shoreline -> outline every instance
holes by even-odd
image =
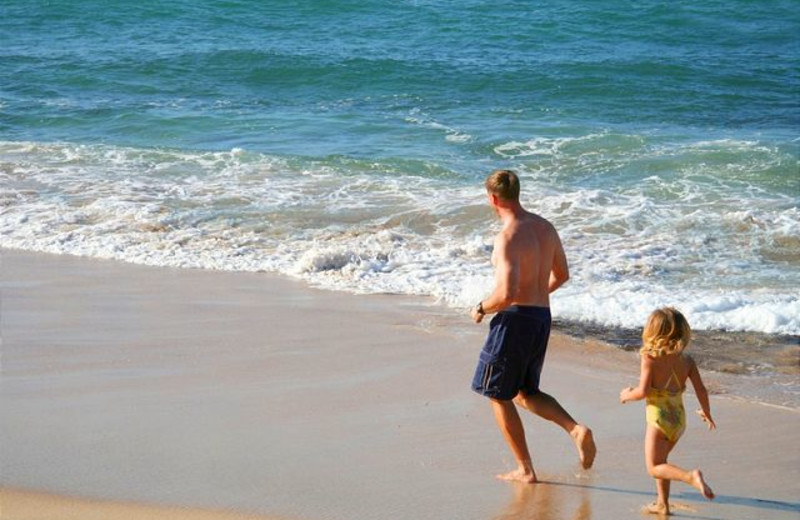
[[[587,520],[639,518],[638,508],[651,500],[655,489],[640,464],[644,407],[617,404],[618,390],[637,377],[635,355],[588,338],[577,340],[561,333],[553,334],[542,382],[576,417],[593,427],[600,451],[593,471],[580,470],[573,446],[560,430],[530,415],[523,416],[542,485],[522,487],[496,481],[492,476],[513,463],[484,400],[468,389],[485,328],[422,298],[382,295],[358,296],[319,290],[277,276],[146,267],[109,261],[2,250],[2,377],[0,381],[2,490],[23,489],[66,497],[301,519],[524,519],[535,513],[544,519]],[[793,448],[800,423],[800,412],[712,395],[712,404],[720,429],[708,434],[693,416],[675,462],[700,465],[720,498],[708,503],[687,486],[674,485],[674,499],[690,517],[747,520],[787,519],[798,513],[798,459]],[[687,395],[687,409],[696,405],[693,396]],[[750,479],[737,476],[747,467]]]
[[[761,404],[781,407],[791,410],[800,410],[800,335],[775,334],[747,331],[693,330],[690,350],[701,368],[711,374],[710,391],[716,394]],[[0,257],[4,252],[81,259],[93,262],[107,262],[140,268],[241,275],[260,276],[288,281],[311,290],[351,298],[401,298],[415,302],[439,315],[439,320],[448,320],[455,327],[464,326],[458,321],[461,316],[458,309],[439,303],[431,296],[390,293],[358,293],[318,286],[298,277],[272,272],[226,271],[192,267],[185,268],[147,265],[119,260],[69,254],[33,251],[0,247]],[[559,318],[553,318],[552,336],[568,338],[566,344],[590,342],[602,350],[607,349],[604,355],[613,356],[612,351],[638,352],[641,330],[610,326]],[[621,362],[639,363],[622,357]]]
[[[698,366],[708,374],[710,383],[709,390],[717,394],[763,404],[782,407],[792,410],[800,410],[800,337],[749,332],[740,332],[693,330],[689,353],[697,360]],[[555,320],[554,326],[559,332],[577,341],[594,341],[613,349],[635,354],[641,346],[640,330],[600,327],[594,325]]]
[[[703,368],[720,372],[736,374],[761,373],[765,375],[776,374],[784,374],[800,376],[800,335],[772,334],[748,331],[704,330],[692,330],[692,341],[691,348]],[[576,338],[589,337],[627,351],[637,351],[641,345],[641,330],[606,326],[569,320],[555,320],[555,324],[560,326],[561,332]],[[724,345],[742,345],[735,354],[741,354],[742,349],[759,348],[758,353],[770,353],[770,364],[765,364],[764,358],[744,360],[727,352],[719,347]]]

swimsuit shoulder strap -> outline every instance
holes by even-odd
[[[678,390],[683,390],[683,389],[677,374],[675,371],[674,365],[671,369],[671,374],[664,387],[665,390],[669,388],[671,379],[674,379],[677,387],[678,387]]]

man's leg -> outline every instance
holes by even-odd
[[[541,417],[557,424],[571,436],[578,450],[583,469],[588,469],[592,467],[596,453],[596,448],[591,430],[584,425],[577,423],[555,398],[545,393],[540,391],[532,395],[520,391],[514,400],[516,404]]]
[[[511,472],[496,476],[501,479],[532,483],[536,482],[536,476],[532,466],[531,459],[526,442],[524,430],[520,417],[512,401],[491,399],[492,406],[497,424],[504,436],[518,464],[518,468]]]

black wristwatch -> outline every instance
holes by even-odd
[[[482,301],[479,301],[479,302],[476,307],[476,312],[482,316],[483,316],[486,314],[484,310]]]

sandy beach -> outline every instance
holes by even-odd
[[[2,250],[0,329],[2,335],[0,519],[93,518],[364,520],[504,519],[573,520],[642,518],[639,509],[654,498],[654,484],[645,472],[642,452],[643,404],[619,405],[618,389],[634,382],[638,368],[636,354],[555,333],[551,341],[542,386],[595,431],[599,452],[594,469],[581,471],[572,443],[557,427],[525,414],[524,420],[541,484],[527,486],[496,481],[493,475],[514,465],[484,399],[470,391],[469,384],[486,327],[426,299],[392,295],[361,296],[312,289],[302,283],[271,275],[144,267],[107,261]],[[670,460],[685,467],[702,467],[718,498],[707,502],[693,488],[673,483],[673,508],[677,518],[705,520],[797,519],[800,515],[800,412],[715,394],[711,402],[719,429],[709,433],[692,413],[686,435]],[[709,388],[731,383],[708,374]],[[697,408],[694,396],[687,392],[687,410]]]

